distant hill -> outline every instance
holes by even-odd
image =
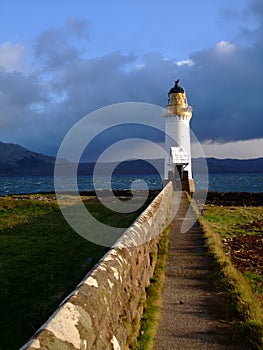
[[[208,172],[212,174],[219,173],[263,173],[263,158],[247,159],[234,159],[228,158],[224,159],[210,158],[206,158],[207,165],[208,169]],[[192,160],[193,166],[193,171],[197,173],[202,173],[203,171],[202,166],[203,162],[203,158],[197,158]]]
[[[16,144],[0,142],[0,176],[51,176],[53,175],[56,158],[51,156],[47,156],[39,153],[33,152]],[[209,173],[220,173],[263,172],[263,158],[242,160],[234,159],[226,159],[206,158]],[[155,167],[143,160],[132,160],[130,161],[126,161],[117,166],[117,164],[109,164],[107,163],[101,164],[100,170],[100,174],[107,173],[111,167],[116,168],[114,171],[115,174],[147,174],[156,173]],[[78,169],[79,175],[92,175],[95,164],[93,163],[80,163]],[[203,159],[197,158],[193,160],[193,168],[196,173],[202,173],[203,171],[202,167]],[[162,171],[163,167],[163,160],[157,159],[150,162]],[[70,163],[65,160],[60,160],[61,169],[70,167]]]
[[[99,169],[96,173],[100,175],[107,174],[114,168],[113,174],[123,175],[132,174],[154,174],[158,172],[156,168],[161,172],[163,171],[163,165],[164,161],[160,159],[156,159],[147,161],[138,159],[139,160],[133,160],[125,161],[119,164],[117,163],[99,163]],[[78,174],[81,175],[93,174],[93,170],[96,163],[80,163],[78,169]]]
[[[45,176],[49,175],[53,175],[55,161],[55,157],[48,156],[38,153],[30,151],[16,144],[0,142],[0,176],[28,176],[41,175]]]

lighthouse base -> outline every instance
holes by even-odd
[[[182,177],[178,176],[178,172],[169,171],[168,174],[168,179],[164,179],[163,182],[163,186],[165,186],[171,181],[173,184],[174,191],[185,191],[192,195],[195,191],[194,179],[188,177],[188,171],[183,171],[182,173]]]
[[[188,179],[189,192],[191,196],[195,191],[195,188],[194,179]]]

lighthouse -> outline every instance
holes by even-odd
[[[179,84],[179,79],[178,79],[168,93],[168,102],[163,116],[165,120],[165,147],[166,155],[164,167],[164,183],[171,181],[173,182],[175,190],[181,190],[193,193],[194,191],[194,182],[192,174],[191,157],[190,122],[192,115],[192,108],[188,104],[185,91]]]

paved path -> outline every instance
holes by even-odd
[[[188,349],[195,350],[199,349],[206,350],[219,350],[250,349],[247,345],[237,344],[234,340],[234,331],[228,323],[223,321],[225,318],[222,297],[216,292],[211,279],[212,268],[211,263],[211,259],[206,254],[202,230],[197,223],[187,233],[180,233],[181,224],[184,218],[189,205],[185,193],[182,193],[182,197],[179,209],[175,218],[172,223],[169,238],[169,256],[167,262],[166,276],[162,296],[162,318],[156,336],[154,350],[168,350],[173,349],[184,350]]]

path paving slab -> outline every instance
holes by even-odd
[[[186,213],[189,207],[189,203],[185,193],[175,193],[174,206],[177,206],[176,202],[181,195],[180,205],[175,218],[172,223],[169,235],[169,254],[167,262],[164,286],[162,294],[161,319],[155,341],[154,350],[169,350],[173,349],[184,350],[190,349],[193,350],[222,350],[249,349],[248,344],[239,344],[236,339],[234,327],[227,319],[224,309],[224,301],[222,296],[215,288],[212,277],[213,272],[212,259],[206,252],[204,236],[202,230],[197,222],[186,233],[181,233],[180,229]],[[192,211],[190,215],[192,217],[196,214]]]

